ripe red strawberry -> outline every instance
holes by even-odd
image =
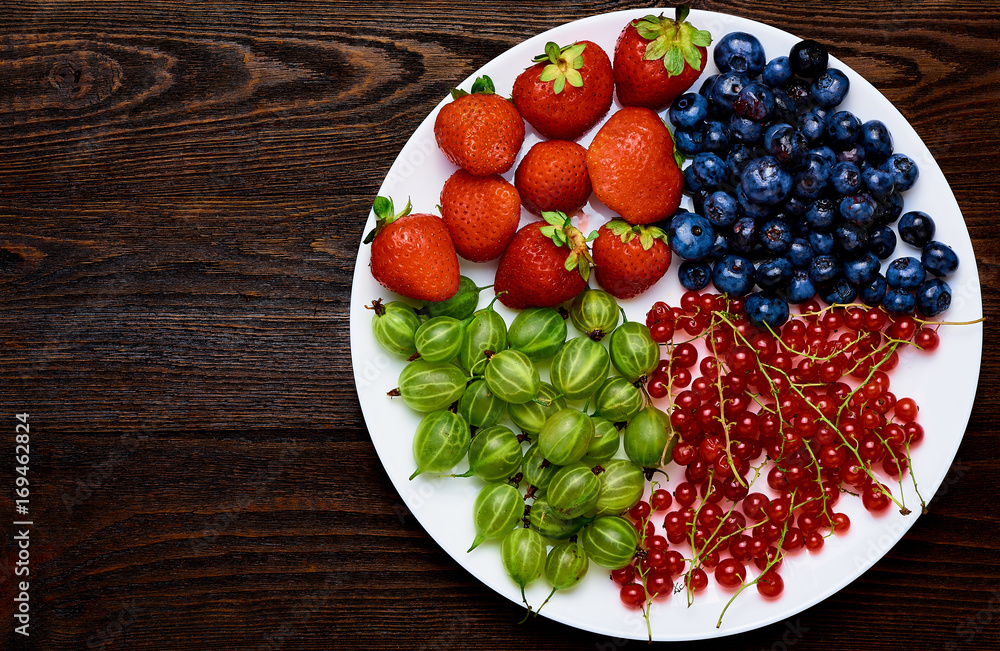
[[[484,175],[506,172],[513,167],[517,155],[523,143],[525,131],[523,119],[511,102],[495,94],[493,83],[488,76],[478,78],[473,86],[471,94],[457,89],[452,92],[454,100],[442,107],[435,120],[434,131],[437,144],[448,160],[473,174]]]
[[[458,258],[447,228],[438,216],[421,213],[410,214],[411,206],[409,202],[402,212],[395,214],[391,199],[377,196],[373,208],[377,219],[376,226],[363,241],[372,245],[370,266],[373,277],[386,288],[408,298],[427,301],[440,301],[452,297],[459,288],[460,275]]]
[[[512,90],[512,100],[520,113],[543,137],[551,139],[575,140],[592,128],[609,111],[613,98],[614,83],[611,63],[606,51],[591,41],[581,41],[562,48],[552,41],[545,45],[545,53],[534,58],[537,63],[520,74],[515,81]]]
[[[614,78],[619,100],[624,106],[640,106],[656,110],[664,109],[688,89],[701,74],[706,60],[706,48],[712,41],[708,31],[699,30],[685,20],[689,11],[687,5],[679,5],[675,20],[650,15],[628,24],[619,35],[614,52]]]
[[[586,149],[577,143],[563,140],[550,140],[537,143],[524,155],[515,172],[514,184],[520,195],[523,205],[531,212],[538,215],[547,211],[556,211],[571,213],[584,206],[593,191],[586,165]]]
[[[619,299],[627,299],[635,297],[648,289],[664,276],[670,266],[671,254],[666,233],[658,227],[638,225],[634,226],[617,219],[607,223],[599,229],[597,237],[594,241],[592,254],[595,267],[596,280],[606,291]]]
[[[473,262],[483,262],[499,258],[516,233],[521,214],[519,192],[500,175],[476,176],[463,169],[459,169],[446,181],[440,196],[442,218],[450,234],[458,255]]]
[[[632,224],[647,224],[664,219],[676,212],[682,198],[683,176],[674,158],[671,134],[658,115],[650,109],[626,106],[614,114],[596,134],[587,152],[587,166],[595,194],[606,205]]]
[[[586,288],[589,277],[591,259],[586,239],[565,214],[557,212],[546,212],[543,217],[548,224],[537,221],[528,224],[518,231],[510,245],[500,259],[494,282],[494,289],[501,303],[512,309],[524,309],[530,307],[552,307],[573,298]]]

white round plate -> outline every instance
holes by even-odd
[[[405,360],[392,358],[377,346],[371,334],[371,311],[364,308],[374,299],[400,300],[375,282],[369,272],[370,246],[359,245],[351,302],[351,348],[359,400],[377,453],[400,496],[428,533],[461,565],[487,585],[520,605],[520,592],[502,571],[498,543],[485,543],[471,553],[466,552],[472,540],[471,505],[482,483],[476,479],[421,476],[409,482],[414,467],[410,441],[421,416],[385,394],[395,387]],[[717,588],[714,579],[689,608],[683,593],[654,603],[649,616],[654,640],[690,640],[722,636],[754,629],[789,617],[828,597],[855,579],[881,558],[920,516],[919,500],[908,477],[901,492],[913,514],[903,517],[895,508],[877,518],[866,513],[856,498],[845,495],[836,508],[850,515],[852,526],[847,535],[829,537],[821,553],[797,552],[786,557],[782,571],[786,589],[778,599],[765,600],[752,588],[741,593],[717,627],[722,609],[733,593]],[[967,425],[977,387],[982,347],[982,325],[942,327],[940,349],[933,355],[905,349],[891,379],[895,394],[913,397],[921,407],[919,421],[927,431],[923,443],[912,451],[913,471],[922,494],[928,502],[947,475]],[[830,65],[847,73],[852,87],[842,108],[853,111],[862,121],[877,118],[889,125],[897,151],[907,154],[920,165],[919,181],[905,196],[905,210],[922,210],[935,217],[938,239],[952,246],[962,261],[958,272],[948,279],[955,299],[946,316],[949,321],[971,321],[982,317],[981,290],[971,242],[957,202],[934,158],[902,115],[872,86],[844,64],[831,58]],[[618,638],[647,639],[647,627],[640,613],[623,606],[607,572],[594,565],[582,584],[554,596],[541,612],[544,616],[584,630]],[[437,150],[432,127],[439,108],[452,99],[445,97],[415,131],[392,166],[378,195],[393,197],[398,210],[411,198],[415,212],[435,212],[441,187],[456,168]],[[478,75],[491,75],[499,94],[508,96],[515,78],[550,41],[565,44],[586,38],[602,46],[611,57],[617,35],[628,21],[650,14],[671,13],[673,9],[625,11],[594,16],[557,27],[523,42],[500,55],[457,86],[467,90]],[[768,60],[787,53],[799,38],[770,26],[734,16],[693,10],[689,19],[696,27],[709,30],[716,41],[731,30],[751,32],[763,43]],[[641,322],[652,303],[660,299],[677,306],[682,290],[676,278],[676,261],[667,276],[648,292],[623,304],[630,318]],[[589,233],[613,215],[595,199],[585,207],[580,229]],[[496,265],[462,262],[462,272],[483,286],[491,284]],[[536,607],[550,590],[542,579],[528,587],[528,601]],[[540,138],[529,126],[522,154]],[[900,241],[895,256],[920,253]],[[717,72],[710,51],[703,77]],[[684,474],[671,464],[671,488]],[[480,307],[494,298],[490,289],[481,295]],[[498,310],[509,324],[513,314],[498,304]],[[514,627],[521,614],[511,608],[510,621]],[[599,126],[579,141],[586,146]],[[365,233],[374,226],[374,217],[370,213]],[[900,486],[887,483],[899,498]],[[521,225],[533,218],[524,211]]]

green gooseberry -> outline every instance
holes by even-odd
[[[521,591],[522,600],[530,612],[531,608],[526,599],[524,591],[525,587],[542,576],[545,570],[546,554],[546,545],[541,536],[534,530],[522,527],[509,532],[503,539],[501,543],[501,561],[506,573],[514,583],[518,585]]]
[[[446,316],[438,316],[430,319],[419,326],[414,334],[414,342],[417,353],[425,360],[431,362],[444,362],[449,361],[457,357],[461,345],[464,332],[464,326],[459,320]]]
[[[577,462],[560,468],[552,478],[546,492],[548,503],[557,515],[565,519],[570,519],[585,515],[594,510],[600,497],[601,483],[591,468],[581,463]]]
[[[480,293],[485,287],[477,287],[475,282],[467,277],[461,275],[458,289],[454,295],[444,301],[432,302],[427,303],[421,310],[431,317],[448,316],[459,320],[463,320],[472,315],[478,307]]]
[[[475,313],[472,318],[466,326],[459,354],[459,363],[472,375],[481,375],[488,361],[487,352],[494,353],[507,349],[507,334],[506,325],[502,318],[491,306]]]
[[[522,465],[523,455],[520,441],[515,433],[508,427],[501,425],[496,425],[479,430],[472,439],[468,451],[470,469],[466,476],[473,474],[487,482],[495,482],[504,481],[516,474]]]
[[[468,551],[469,553],[484,541],[502,538],[519,524],[524,516],[524,501],[519,491],[508,483],[490,483],[483,487],[478,494],[473,505],[473,523],[476,534],[472,544]]]
[[[538,443],[546,459],[557,465],[564,465],[577,461],[583,457],[589,446],[594,434],[594,427],[591,417],[585,413],[573,408],[565,408],[552,415],[544,424],[538,435]]]
[[[642,468],[658,468],[671,458],[672,451],[677,439],[668,416],[656,407],[649,405],[637,414],[626,426],[623,437],[624,449],[627,457]]]
[[[515,425],[528,434],[538,434],[547,419],[553,414],[566,407],[566,401],[550,383],[541,382],[536,397],[524,403],[508,405],[508,414]]]
[[[427,414],[418,425],[412,443],[412,451],[417,468],[409,478],[411,480],[423,472],[446,472],[459,463],[465,456],[470,446],[470,428],[462,416],[446,410],[439,410]]]
[[[641,323],[630,321],[626,321],[613,332],[609,340],[609,350],[612,364],[624,378],[632,382],[638,381],[648,377],[656,368],[660,360],[660,347],[652,338],[648,327]]]
[[[515,350],[508,349],[499,352],[491,356],[484,369],[484,378],[493,393],[509,404],[522,404],[535,398],[539,391],[541,382],[539,373],[533,362],[523,353]]]
[[[616,423],[629,421],[642,409],[644,401],[642,393],[632,382],[623,377],[615,376],[606,379],[594,395],[593,404],[595,408],[595,414]]]
[[[601,484],[601,493],[596,507],[599,515],[614,514],[620,514],[630,509],[641,500],[645,487],[645,476],[642,468],[627,459],[614,459],[603,466],[604,470],[599,476]]]
[[[567,327],[564,317],[552,307],[535,307],[526,309],[517,314],[509,326],[508,336],[510,348],[522,352],[534,361],[542,361],[555,355],[565,342],[567,334]]]
[[[579,531],[589,520],[583,517],[565,518],[550,505],[546,497],[536,497],[531,505],[529,513],[529,520],[530,526],[543,536],[553,540],[567,540],[578,533]]]
[[[378,298],[367,308],[373,310],[372,329],[374,337],[381,347],[392,354],[403,357],[411,357],[416,351],[414,340],[415,333],[421,324],[416,312],[408,305],[399,301],[384,303]]]
[[[569,400],[583,399],[592,395],[607,377],[610,366],[609,354],[603,345],[585,336],[571,338],[553,358],[550,368],[550,376],[552,385]]]
[[[628,520],[619,516],[600,516],[582,530],[577,540],[584,548],[589,557],[600,566],[612,570],[621,569],[630,563],[635,555],[639,540],[639,535],[634,525]]]
[[[557,590],[567,590],[578,584],[586,575],[589,569],[590,562],[585,550],[578,542],[567,541],[554,546],[548,553],[545,564],[545,575],[552,588],[551,592],[536,612],[540,612],[543,607]]]
[[[398,393],[409,407],[419,412],[428,412],[445,409],[461,397],[466,388],[468,377],[463,370],[451,363],[434,363],[418,358],[406,365],[400,374],[399,379]],[[389,394],[395,395],[396,391]]]
[[[619,320],[620,308],[615,298],[607,292],[599,289],[586,289],[574,299],[569,309],[570,318],[577,330],[595,341],[599,341],[613,331],[617,325]]]
[[[595,416],[591,418],[596,430],[585,455],[580,461],[591,467],[602,464],[612,459],[617,453],[621,446],[621,437],[617,426],[607,419]]]
[[[493,394],[484,380],[478,379],[470,383],[458,402],[458,413],[462,415],[471,426],[479,428],[489,427],[498,423],[502,417],[507,406],[505,402]]]
[[[530,446],[524,457],[522,464],[523,479],[530,486],[543,490],[547,488],[553,476],[560,466],[552,464],[545,458],[537,442]]]

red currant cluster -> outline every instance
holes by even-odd
[[[923,438],[923,429],[916,421],[918,409],[913,398],[898,398],[890,389],[889,371],[898,364],[900,348],[911,345],[929,352],[938,347],[937,331],[910,316],[890,316],[880,308],[807,304],[777,332],[757,330],[744,318],[742,300],[687,291],[676,308],[658,301],[647,314],[647,326],[666,354],[646,386],[652,399],[669,399],[669,417],[677,439],[670,454],[685,476],[671,492],[659,487],[647,502],[641,502],[629,512],[644,539],[634,564],[613,573],[624,603],[639,607],[674,590],[674,581],[691,596],[707,587],[709,571],[721,587],[740,591],[753,584],[764,597],[776,597],[784,590],[780,570],[784,555],[803,549],[818,553],[829,535],[848,531],[851,519],[835,509],[843,494],[859,495],[866,510],[877,514],[895,503],[904,514],[909,512],[884,482],[900,481],[910,466],[909,450]],[[650,515],[663,512],[661,533]],[[748,581],[747,572],[751,562],[759,574]],[[754,486],[763,476],[768,488]]]

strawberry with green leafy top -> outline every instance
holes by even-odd
[[[609,111],[613,98],[614,86],[612,66],[607,53],[594,42],[581,41],[561,48],[555,42],[548,42],[545,47],[545,53],[535,57],[536,64],[522,72],[515,80],[512,91],[512,101],[526,121],[546,138],[572,141],[580,137],[594,126]]]
[[[458,290],[460,279],[459,261],[448,230],[440,218],[431,214],[410,212],[412,208],[410,201],[400,213],[395,213],[392,200],[385,197],[377,197],[372,208],[376,216],[376,226],[365,238],[364,243],[372,245],[370,267],[374,279],[388,289],[408,298],[427,301],[440,301],[450,298]]]
[[[512,309],[523,309],[531,307],[552,307],[574,298],[587,287],[590,271],[591,258],[587,244],[589,240],[571,222],[570,218],[560,212],[546,212],[541,215],[546,222],[531,222],[519,230],[499,261],[493,288],[502,304]]]
[[[664,276],[671,262],[671,251],[667,241],[667,233],[655,226],[632,225],[618,218],[603,225],[594,240],[592,253],[596,280],[607,292],[619,299],[629,299],[647,290]]]
[[[484,75],[474,82],[471,94],[456,88],[452,93],[453,101],[442,107],[435,120],[434,132],[437,145],[448,160],[475,175],[502,174],[512,168],[524,139],[525,131],[523,119],[511,102],[496,94],[492,80]]]
[[[623,29],[616,43],[613,64],[615,85],[619,100],[623,106],[640,106],[656,110],[666,108],[678,97],[688,90],[701,74],[706,60],[707,46],[711,44],[711,36],[708,31],[698,29],[685,20],[690,10],[686,5],[679,5],[676,20],[650,15],[630,23]]]

